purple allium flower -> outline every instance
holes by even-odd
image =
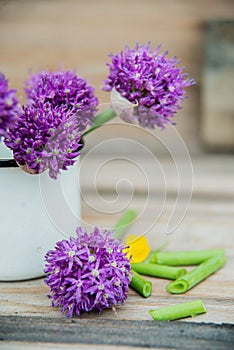
[[[68,240],[63,240],[57,243],[54,250],[48,251],[45,257],[46,262],[45,269],[46,277],[45,282],[50,288],[50,296],[52,299],[52,305],[56,307],[62,307],[62,313],[67,312],[67,317],[72,317],[73,313],[79,314],[84,311],[87,312],[95,309],[100,313],[105,308],[111,308],[119,303],[123,304],[126,298],[131,277],[129,260],[123,252],[124,245],[120,244],[118,240],[112,238],[112,233],[107,230],[102,230],[95,227],[93,232],[89,234],[82,228],[78,227],[76,231],[77,237],[72,237]]]
[[[14,126],[9,132],[5,140],[5,144],[13,151],[15,159],[22,168],[28,172],[37,174],[49,169],[49,173],[50,177],[56,179],[57,175],[61,169],[66,170],[68,166],[72,165],[75,161],[74,159],[79,155],[79,147],[81,138],[77,124],[77,118],[73,115],[64,110],[63,106],[54,108],[48,103],[35,106],[33,105],[25,105],[22,110]]]
[[[77,76],[75,72],[67,71],[59,71],[57,72],[40,72],[37,74],[32,74],[30,78],[26,82],[25,91],[28,99],[28,103],[33,104],[41,104],[50,103],[52,107],[63,107],[64,111],[77,115],[79,131],[84,131],[88,125],[92,125],[92,119],[94,118],[97,108],[98,100],[94,95],[94,88],[86,83],[87,81]]]
[[[158,54],[160,47],[157,47],[154,51],[150,48],[150,44],[140,46],[137,43],[134,49],[127,47],[121,52],[115,55],[111,54],[111,63],[106,65],[109,67],[110,72],[106,81],[103,89],[109,91],[114,91],[113,108],[119,115],[123,119],[128,122],[134,123],[138,123],[143,127],[153,129],[156,125],[162,128],[167,124],[173,124],[171,119],[180,107],[185,96],[185,92],[184,88],[194,84],[194,81],[188,78],[187,74],[183,73],[183,68],[176,66],[179,62],[175,57],[167,58],[167,51],[163,54]],[[127,105],[132,103],[132,109]]]
[[[15,95],[16,91],[12,89],[8,89],[8,82],[4,75],[0,72],[0,141],[2,136],[6,136],[7,134],[7,130],[14,122],[16,118],[16,116],[19,111],[18,105],[18,101]]]

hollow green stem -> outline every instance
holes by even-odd
[[[149,281],[148,281],[141,276],[133,270],[132,271],[132,278],[130,284],[130,286],[144,297],[147,298],[151,295],[152,291],[152,283]]]
[[[172,267],[170,266],[147,263],[137,263],[135,264],[131,264],[131,267],[137,272],[141,274],[146,275],[157,277],[165,278],[168,279],[172,279],[174,280],[185,274],[187,272],[185,268]]]
[[[204,262],[199,265],[191,271],[181,277],[175,281],[171,282],[166,288],[167,291],[174,294],[180,294],[184,293],[189,290],[193,287],[225,265],[226,261],[226,260],[225,256],[221,255],[216,257],[211,258]]]
[[[104,124],[116,117],[116,114],[113,109],[109,108],[96,116],[93,120],[93,125],[90,129],[85,132],[84,132],[82,136],[84,136],[88,135],[88,134]]]
[[[206,313],[206,309],[204,304],[202,300],[199,299],[194,301],[175,305],[155,310],[150,310],[149,313],[155,321],[170,321],[187,317],[191,316],[192,317],[193,317],[199,314]]]
[[[208,259],[216,256],[221,255],[225,256],[225,250],[223,249],[213,249],[211,250],[189,251],[166,252],[158,251],[151,252],[149,259],[150,264],[151,263],[155,263],[165,265],[176,266],[193,265],[197,265],[201,263],[202,263]]]
[[[114,227],[115,234],[114,232],[113,238],[120,238],[125,232],[129,227],[136,217],[137,216],[137,212],[133,209],[129,209],[122,215]]]

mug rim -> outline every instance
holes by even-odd
[[[19,166],[15,160],[16,159],[0,159],[0,168],[5,168],[9,167],[10,168],[15,167],[19,167]]]

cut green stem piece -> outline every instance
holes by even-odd
[[[202,300],[199,299],[194,301],[175,305],[155,310],[150,310],[149,313],[155,321],[170,321],[187,317],[191,316],[192,317],[193,317],[199,314],[206,313],[206,309],[204,304]]]
[[[146,263],[135,263],[131,264],[131,266],[135,271],[141,274],[146,275],[157,277],[158,277],[175,280],[183,275],[187,272],[185,268],[174,267],[163,265],[154,264]]]
[[[130,286],[144,297],[147,298],[151,295],[152,291],[152,283],[149,281],[148,281],[141,276],[139,274],[132,270],[132,278],[130,284]]]
[[[99,114],[92,120],[93,124],[93,125],[90,129],[85,132],[84,132],[82,136],[84,136],[88,135],[88,134],[104,124],[116,117],[116,114],[113,109],[110,108],[106,110]]]
[[[202,263],[208,259],[216,256],[221,255],[225,256],[225,250],[223,249],[213,249],[209,250],[191,251],[163,252],[155,251],[150,253],[149,262],[151,263],[155,263],[165,265],[176,266],[193,265],[197,265],[201,263]]]
[[[191,271],[181,277],[175,281],[171,282],[166,288],[167,291],[174,294],[180,294],[184,293],[189,290],[193,287],[225,265],[226,261],[226,260],[225,256],[221,255],[216,257],[212,258],[209,259],[198,266]]]
[[[115,234],[114,232],[113,238],[120,238],[125,232],[129,227],[132,222],[133,222],[137,215],[137,213],[135,210],[131,209],[130,209],[126,211],[119,220],[114,227]]]

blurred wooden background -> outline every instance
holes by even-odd
[[[110,52],[116,53],[127,44],[133,46],[138,40],[141,44],[151,41],[153,48],[162,43],[162,50],[169,50],[169,55],[177,55],[186,67],[191,77],[195,78],[197,84],[188,90],[189,99],[185,101],[184,107],[178,114],[176,118],[178,130],[184,139],[190,151],[200,153],[200,146],[198,134],[200,114],[200,97],[204,36],[204,25],[207,20],[215,18],[234,18],[234,0],[199,0],[195,1],[179,0],[124,0],[115,1],[101,0],[97,1],[93,0],[43,0],[39,1],[23,0],[0,0],[0,68],[10,80],[11,84],[19,90],[19,95],[23,95],[22,84],[30,69],[36,72],[39,68],[56,70],[62,65],[68,69],[77,68],[78,73],[89,80],[95,87],[100,103],[109,103],[109,94],[101,91],[102,83],[108,71],[105,65]],[[100,140],[104,139],[107,134],[115,137],[119,136],[119,130],[116,126],[111,128],[100,130],[87,139],[86,151]],[[143,131],[139,137],[156,152],[164,151],[154,144]],[[134,137],[134,129],[126,131],[129,137]],[[169,130],[169,137],[173,138]]]

